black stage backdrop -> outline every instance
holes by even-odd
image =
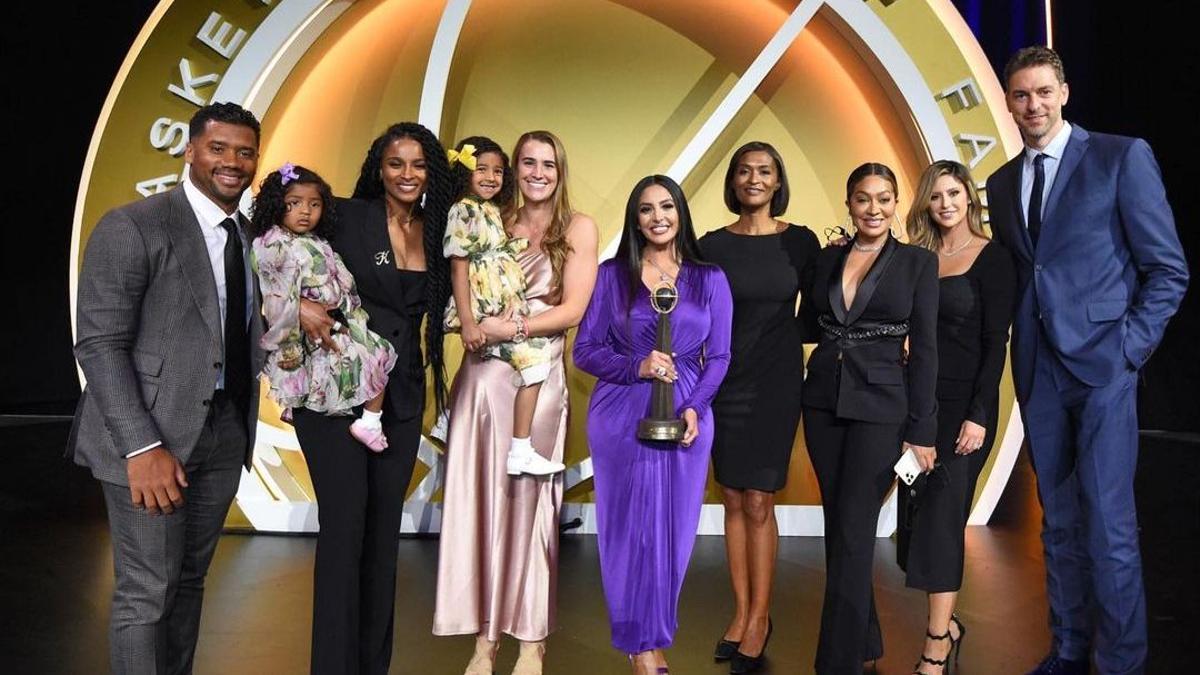
[[[156,2],[141,0],[106,3],[12,2],[4,42],[10,88],[5,104],[6,142],[10,185],[0,202],[4,212],[3,282],[9,319],[0,346],[0,413],[71,413],[79,391],[71,349],[68,294],[68,247],[78,181],[94,124],[112,81],[131,43]],[[1162,0],[1133,8],[1121,3],[1055,3],[1053,39],[1065,62],[1072,93],[1065,116],[1089,129],[1145,137],[1157,153],[1187,255],[1192,263],[1200,256],[1200,236],[1187,201],[1200,175],[1195,168],[1197,83],[1189,73],[1200,55],[1192,24],[1183,19],[1186,0]],[[1143,374],[1141,428],[1200,432],[1200,362],[1194,346],[1200,334],[1200,303],[1192,291]],[[1012,46],[1041,40],[1042,34],[1031,0],[983,3],[976,0],[955,0],[971,21],[993,64],[1000,68]]]

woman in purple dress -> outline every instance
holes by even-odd
[[[643,179],[634,187],[626,207],[625,227],[616,256],[600,266],[596,288],[579,330],[573,353],[576,366],[598,378],[589,406],[587,429],[593,464],[601,570],[614,647],[628,654],[637,674],[667,672],[662,650],[671,645],[677,628],[678,597],[695,539],[714,434],[710,404],[728,368],[732,312],[731,292],[722,270],[701,260],[686,200],[677,182],[658,174]],[[675,412],[687,425],[680,443],[638,440],[638,420],[649,415],[653,379],[674,383]],[[650,290],[666,282],[677,286],[679,299],[670,319],[673,354],[655,351],[657,314],[649,302]]]

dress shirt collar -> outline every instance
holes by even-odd
[[[1048,143],[1044,149],[1040,150],[1035,149],[1028,146],[1025,147],[1025,163],[1032,166],[1035,157],[1039,154],[1044,154],[1053,160],[1061,160],[1067,144],[1070,138],[1072,129],[1071,125],[1064,120],[1063,125],[1053,139]]]
[[[236,222],[240,222],[237,210],[232,214],[225,213],[223,209],[196,188],[186,177],[183,182],[183,187],[186,197],[202,227],[206,229],[219,228],[222,222],[228,218],[234,218]]]

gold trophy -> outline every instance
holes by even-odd
[[[638,426],[638,438],[642,440],[676,442],[682,440],[686,427],[685,422],[674,415],[674,387],[673,383],[655,379],[652,383],[652,390],[650,416],[640,420]],[[663,280],[651,291],[650,304],[658,315],[656,339],[656,350],[665,354],[671,354],[671,329],[668,315],[676,308],[678,301],[678,289],[668,280]]]

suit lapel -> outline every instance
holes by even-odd
[[[388,273],[393,272],[387,267],[396,268],[396,261],[388,233],[386,206],[382,199],[368,201],[366,214],[361,235],[373,267],[373,270],[380,288],[390,288]]]
[[[1043,210],[1042,229],[1040,241],[1054,234],[1053,219],[1056,208],[1060,202],[1064,191],[1087,149],[1089,142],[1089,134],[1079,126],[1072,126],[1070,138],[1064,150],[1062,159]]]
[[[249,223],[243,214],[239,213],[239,224],[245,236],[244,240],[249,243],[246,248],[246,255],[252,292],[252,303],[250,315],[249,334],[252,346],[252,355],[254,346],[257,345],[264,329],[264,318],[261,311],[262,303],[262,295],[257,274],[253,269],[251,252],[254,238],[250,235]]]
[[[846,316],[846,320],[843,325],[852,325],[860,318],[878,287],[880,280],[894,257],[898,243],[892,236],[888,235],[883,249],[870,268],[859,286],[852,304]],[[838,285],[841,289],[841,278],[839,274]]]
[[[173,188],[170,197],[171,211],[163,224],[182,267],[185,280],[206,324],[214,336],[219,339],[223,334],[215,279],[200,225],[182,187]]]
[[[829,281],[828,298],[831,310],[840,324],[847,325],[847,311],[845,306],[842,280],[845,263],[852,244],[843,246],[839,252],[839,256],[833,266]]]
[[[1026,215],[1022,207],[1021,182],[1025,151],[1023,145],[1021,153],[1000,169],[1002,173],[1002,179],[1007,182],[1008,205],[1014,217],[1007,219],[1013,229],[1011,240],[1017,243],[1016,248],[1019,254],[1027,260],[1031,261],[1033,257],[1033,246],[1026,222]]]

